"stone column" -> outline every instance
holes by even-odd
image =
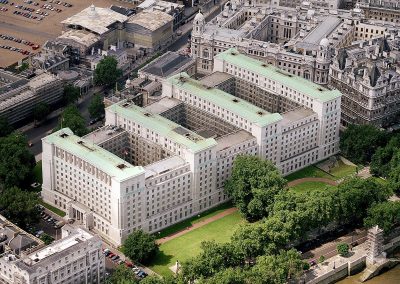
[[[381,229],[377,226],[374,227],[368,230],[367,241],[367,265],[372,265],[376,262],[378,258],[380,258],[384,257],[383,254],[383,240],[384,242],[383,234],[383,230]]]

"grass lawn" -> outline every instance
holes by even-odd
[[[340,179],[347,176],[354,174],[356,171],[357,166],[348,165],[344,163],[342,162],[344,161],[339,160],[338,162],[338,166],[334,167],[336,168],[331,169],[330,173],[336,178],[334,179]]]
[[[333,177],[327,173],[323,171],[312,165],[291,174],[285,177],[285,179],[289,181],[289,182],[297,179],[309,177],[313,177],[324,178],[333,179]]]
[[[190,218],[179,223],[173,225],[163,230],[159,233],[155,234],[157,238],[162,238],[183,230],[191,226],[196,223],[209,218],[218,214],[233,206],[231,202],[227,202],[215,207],[200,214],[200,217],[196,216]]]
[[[49,210],[62,217],[63,217],[67,214],[65,212],[51,205],[44,202],[45,201],[40,200],[39,203],[43,206]]]
[[[290,187],[290,190],[297,193],[306,193],[315,190],[327,190],[335,188],[335,186],[329,185],[325,183],[319,182],[306,182],[302,183],[292,187]]]
[[[41,184],[42,184],[42,161],[38,161],[40,162],[37,162],[33,170],[33,173],[35,182],[37,182]]]
[[[168,268],[175,264],[177,259],[181,263],[188,259],[197,255],[201,252],[200,246],[201,242],[214,240],[219,243],[228,242],[233,233],[239,225],[241,223],[245,222],[240,215],[238,211],[231,214],[220,219],[189,232],[186,234],[171,240],[161,245],[160,250],[152,264],[149,267],[157,273],[163,276],[172,275],[172,271]]]

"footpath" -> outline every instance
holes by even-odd
[[[218,214],[206,219],[196,223],[189,227],[185,229],[175,233],[163,238],[156,240],[157,244],[162,244],[185,234],[198,228],[205,226],[205,225],[220,219],[237,211],[237,208],[230,208]]]

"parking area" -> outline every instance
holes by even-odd
[[[28,232],[34,235],[39,238],[44,234],[46,234],[53,238],[55,240],[57,240],[61,238],[61,228],[65,223],[61,218],[52,212],[43,207],[44,206],[39,205],[41,209],[40,218],[40,219],[39,223],[27,228]]]
[[[119,254],[115,251],[111,251],[108,247],[103,249],[103,254],[105,255],[106,259],[106,271],[108,275],[119,265],[123,265],[130,269],[134,272],[135,276],[138,280],[140,280],[148,276],[148,275],[145,271],[144,272],[145,268],[126,260],[123,260]]]
[[[62,26],[60,22],[93,4],[98,7],[109,7],[113,4],[120,6],[121,2],[117,0],[95,0],[91,1],[71,0],[65,0],[61,1],[57,0],[0,0],[0,34],[4,34],[28,41],[33,42],[38,45],[42,46],[46,40],[53,39],[60,35],[62,30]],[[0,46],[6,45],[12,48],[0,48],[0,67],[5,67],[28,56],[27,54],[23,54],[10,49],[15,48],[25,49],[31,53],[39,52],[40,48],[33,50],[26,49],[26,46],[20,44],[15,42],[10,43],[0,38]],[[132,7],[132,4],[123,3],[124,6]]]

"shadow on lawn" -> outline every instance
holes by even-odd
[[[166,252],[160,251],[159,251],[155,257],[153,262],[152,265],[159,265],[164,266],[168,265],[173,257],[173,255],[168,255],[164,253]]]

